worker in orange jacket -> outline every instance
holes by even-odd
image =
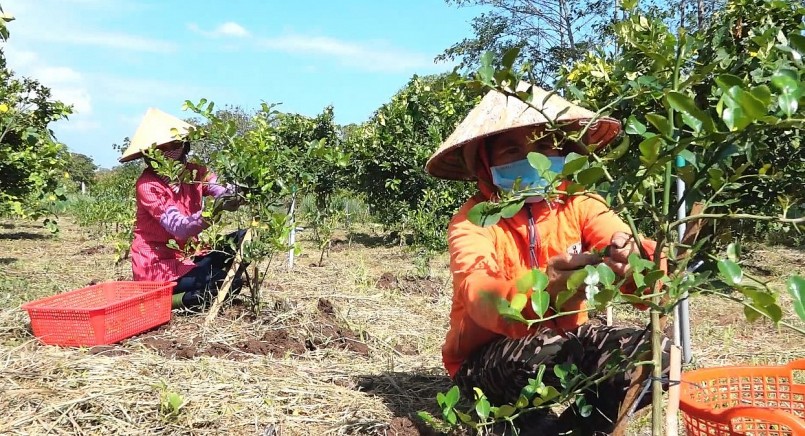
[[[442,350],[445,368],[465,394],[472,397],[473,387],[479,387],[493,404],[515,403],[529,378],[535,378],[540,365],[546,365],[544,382],[558,387],[560,381],[554,376],[553,365],[572,362],[586,375],[599,374],[614,355],[635,357],[650,345],[650,334],[644,329],[606,326],[589,322],[583,289],[562,307],[562,312],[581,311],[536,324],[529,330],[525,324],[502,319],[490,294],[510,300],[518,291],[515,282],[533,268],[541,269],[549,278],[547,291],[554,297],[565,288],[570,275],[588,265],[606,264],[619,276],[626,276],[629,253],[640,253],[628,226],[609,208],[601,197],[591,193],[553,198],[530,197],[516,216],[482,228],[468,221],[468,211],[479,202],[494,199],[500,192],[511,191],[514,186],[536,188],[548,185],[526,159],[529,152],[538,152],[548,157],[554,172],[561,173],[565,155],[572,151],[585,154],[591,149],[606,147],[621,132],[620,122],[610,118],[596,118],[593,113],[535,87],[533,102],[543,105],[539,111],[517,99],[493,90],[486,95],[427,162],[426,169],[433,176],[445,179],[477,181],[479,193],[464,204],[450,222],[448,233],[450,260],[454,292],[448,332]],[[585,396],[595,409],[589,418],[583,419],[576,407],[569,407],[550,431],[544,419],[529,429],[534,434],[549,434],[576,429],[576,435],[611,430],[633,373],[622,363],[623,371]],[[574,143],[549,130],[547,117],[551,117],[562,129],[578,131],[587,126],[582,143]],[[654,253],[655,243],[643,240],[645,252]],[[610,254],[604,258],[592,252],[608,248]]]

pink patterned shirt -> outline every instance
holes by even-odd
[[[226,188],[216,184],[217,176],[202,166],[188,163],[187,170],[197,170],[196,180],[200,183],[185,183],[173,188],[164,181],[150,168],[143,171],[136,183],[136,197],[137,205],[134,238],[131,248],[132,267],[134,280],[157,281],[173,281],[189,272],[194,266],[193,260],[183,256],[182,252],[168,247],[169,240],[174,239],[182,249],[188,241],[193,239],[207,227],[201,217],[203,196],[217,197],[226,192]]]

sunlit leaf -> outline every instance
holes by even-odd
[[[639,145],[639,149],[643,158],[644,158],[646,163],[650,164],[657,160],[661,146],[663,142],[661,137],[655,136],[642,141]]]
[[[477,414],[481,421],[486,421],[489,416],[490,412],[490,403],[484,396],[477,401],[475,409]]]
[[[805,278],[798,276],[792,276],[787,280],[786,285],[788,292],[792,297],[795,311],[801,320],[805,322]]]
[[[543,290],[532,292],[531,298],[532,308],[538,317],[542,318],[547,311],[550,305],[550,294]]]
[[[661,115],[654,113],[650,113],[646,115],[647,121],[655,127],[659,133],[663,134],[667,137],[671,137],[673,133],[671,126],[667,118]]]
[[[566,156],[564,166],[562,170],[562,175],[568,176],[573,174],[577,172],[583,168],[587,165],[588,160],[587,156],[586,156],[571,152]]]
[[[551,169],[551,163],[549,159],[544,155],[540,153],[535,153],[533,152],[528,154],[527,158],[531,166],[537,170],[540,175]]]
[[[525,294],[517,293],[512,298],[510,303],[510,307],[517,312],[521,312],[527,303],[528,298]]]
[[[633,115],[628,118],[624,131],[628,134],[632,135],[642,135],[646,133],[646,126],[638,120]]]
[[[742,282],[743,274],[741,267],[736,263],[727,259],[723,259],[718,261],[717,265],[718,269],[726,283],[733,286],[738,285]]]
[[[726,251],[728,259],[734,262],[738,262],[740,257],[740,245],[737,243],[730,243],[727,247]]]

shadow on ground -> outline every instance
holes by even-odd
[[[387,235],[371,235],[367,233],[358,232],[351,234],[351,240],[353,243],[361,245],[368,248],[373,248],[392,245],[396,243],[395,239]]]
[[[439,434],[425,425],[416,415],[418,411],[426,411],[436,416],[442,416],[436,401],[437,393],[447,391],[452,385],[450,378],[445,375],[432,372],[385,372],[385,373],[362,376],[357,376],[355,382],[358,390],[380,397],[387,406],[397,418],[408,418],[413,424],[421,435],[435,435]]]
[[[0,234],[0,240],[42,240],[51,238],[51,236],[37,233],[25,232],[16,232],[14,233],[4,233]]]
[[[17,261],[19,259],[15,258],[0,258],[0,265],[8,265],[13,263]]]

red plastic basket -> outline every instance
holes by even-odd
[[[680,407],[682,411],[688,436],[805,436],[805,385],[794,380],[794,370],[805,370],[805,358],[783,366],[725,367],[702,369],[686,372],[682,375]]]
[[[114,343],[170,321],[173,282],[153,282],[120,281],[102,283],[30,302],[21,307],[29,313],[33,334],[44,344],[70,346],[90,346]]]

